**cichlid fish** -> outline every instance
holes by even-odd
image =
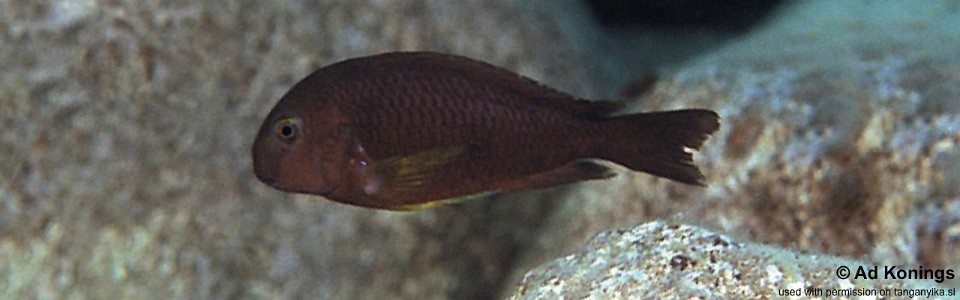
[[[602,159],[618,163],[632,169],[688,184],[703,185],[704,176],[693,163],[691,151],[699,148],[709,135],[719,128],[718,116],[714,111],[695,109],[610,116],[622,105],[608,101],[587,101],[552,89],[527,78],[486,63],[459,56],[426,52],[397,52],[345,60],[317,70],[291,88],[276,105],[263,122],[253,146],[254,172],[259,180],[279,190],[319,195],[334,201],[370,208],[401,210],[419,209],[490,193],[541,188],[587,180],[608,178],[615,175],[609,168],[590,159]]]

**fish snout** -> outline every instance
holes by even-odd
[[[258,180],[269,186],[276,188],[278,187],[280,173],[276,163],[278,155],[275,150],[275,146],[264,144],[259,137],[254,144],[252,161],[253,163],[253,171]]]
[[[258,180],[259,180],[265,184],[270,186],[272,187],[276,187],[277,183],[277,179],[276,177],[268,176],[261,173],[263,172],[256,172],[255,170],[255,174]]]

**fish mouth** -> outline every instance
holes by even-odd
[[[268,176],[261,174],[261,172],[255,172],[257,179],[269,186],[276,188],[277,186],[277,179],[276,177]]]
[[[327,197],[335,192],[341,186],[337,185],[339,186],[335,186],[323,192],[318,192],[317,194],[324,197]]]
[[[336,186],[327,189],[311,188],[291,188],[285,189],[279,188],[282,190],[290,192],[303,194],[316,195],[325,197],[329,198],[329,196],[333,194],[338,190],[340,186]]]
[[[339,185],[326,189],[308,188],[300,188],[292,186],[287,186],[280,183],[278,177],[270,176],[266,175],[261,172],[257,172],[256,175],[257,179],[263,183],[273,188],[283,191],[299,193],[320,195],[321,196],[327,197],[337,191],[341,186]]]

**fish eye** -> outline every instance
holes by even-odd
[[[275,134],[279,137],[284,140],[292,141],[298,137],[300,129],[300,123],[298,118],[294,117],[286,117],[278,120],[275,126]]]

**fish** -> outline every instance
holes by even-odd
[[[432,52],[390,52],[343,60],[318,69],[294,85],[275,105],[263,121],[252,146],[253,169],[257,179],[270,187],[286,192],[318,195],[333,201],[367,208],[393,210],[418,210],[499,193],[537,189],[612,177],[617,174],[601,161],[612,162],[633,170],[691,185],[704,186],[705,177],[693,163],[692,155],[719,126],[719,116],[709,109],[693,109],[617,114],[624,105],[620,102],[581,99],[494,65],[462,56]]]

